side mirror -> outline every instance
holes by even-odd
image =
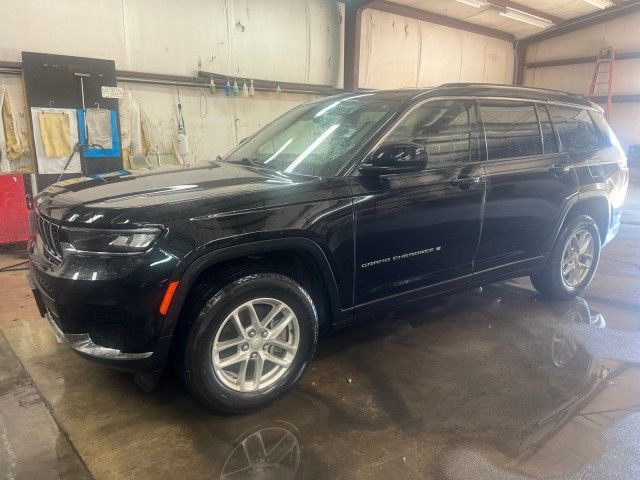
[[[359,172],[366,175],[378,175],[415,172],[426,169],[428,156],[426,147],[418,144],[406,143],[408,144],[394,144],[384,145],[380,147],[362,164],[358,168]]]

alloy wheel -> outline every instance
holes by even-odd
[[[561,272],[561,277],[564,284],[568,289],[572,290],[578,287],[587,277],[592,267],[594,255],[594,243],[592,235],[587,229],[580,229],[574,233],[566,244],[562,255]]]
[[[295,358],[300,338],[300,328],[298,320],[292,309],[280,300],[269,298],[257,298],[245,302],[229,314],[219,327],[214,340],[212,350],[212,358],[215,374],[224,385],[233,390],[243,392],[254,392],[265,389],[274,384],[285,375]]]

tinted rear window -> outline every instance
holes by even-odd
[[[616,136],[608,123],[601,112],[589,111],[590,115],[596,126],[598,130],[600,135],[600,139],[602,146],[607,147],[614,147],[623,153],[623,150]]]
[[[557,130],[563,150],[569,152],[580,152],[594,150],[600,147],[600,141],[598,133],[587,110],[574,108],[551,105],[549,108],[554,125]]]
[[[480,103],[480,108],[485,129],[488,156],[489,160],[536,155],[542,153],[542,144],[536,111],[534,105],[526,102],[498,101],[485,101]]]

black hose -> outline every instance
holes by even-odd
[[[29,268],[17,268],[27,264],[28,264],[28,260],[26,260],[21,262],[3,267],[0,268],[0,273],[16,271],[29,270]]]

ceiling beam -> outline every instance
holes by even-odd
[[[357,9],[361,9],[369,8],[367,7],[375,1],[373,0],[344,0],[345,6],[346,7],[351,7]]]
[[[523,45],[516,44],[515,53],[515,57],[514,80],[514,85],[521,86],[524,82],[525,65],[527,50],[527,46]]]
[[[526,68],[543,68],[582,64],[596,63],[597,59],[597,54],[592,56],[577,57],[528,62],[525,65]],[[629,52],[615,52],[615,61],[640,59],[640,51],[633,51]]]
[[[526,13],[536,16],[549,21],[555,24],[557,24],[564,21],[564,19],[560,17],[555,16],[534,8],[528,7],[513,1],[507,0],[488,0],[488,3],[494,6],[498,7],[502,9],[507,8],[512,8],[520,11]]]
[[[462,20],[456,19],[443,15],[426,11],[412,7],[401,5],[384,0],[375,0],[369,4],[367,8],[385,12],[436,24],[483,35],[511,42],[515,42],[515,36],[507,32],[475,24]]]
[[[568,20],[542,32],[520,39],[517,44],[528,45],[559,36],[594,25],[602,23],[622,16],[640,12],[640,1],[635,1],[612,7]]]
[[[371,3],[370,1],[345,2],[344,52],[343,89],[350,92],[358,90],[359,84],[360,51],[361,39],[361,32],[362,10],[358,5],[367,5]]]

